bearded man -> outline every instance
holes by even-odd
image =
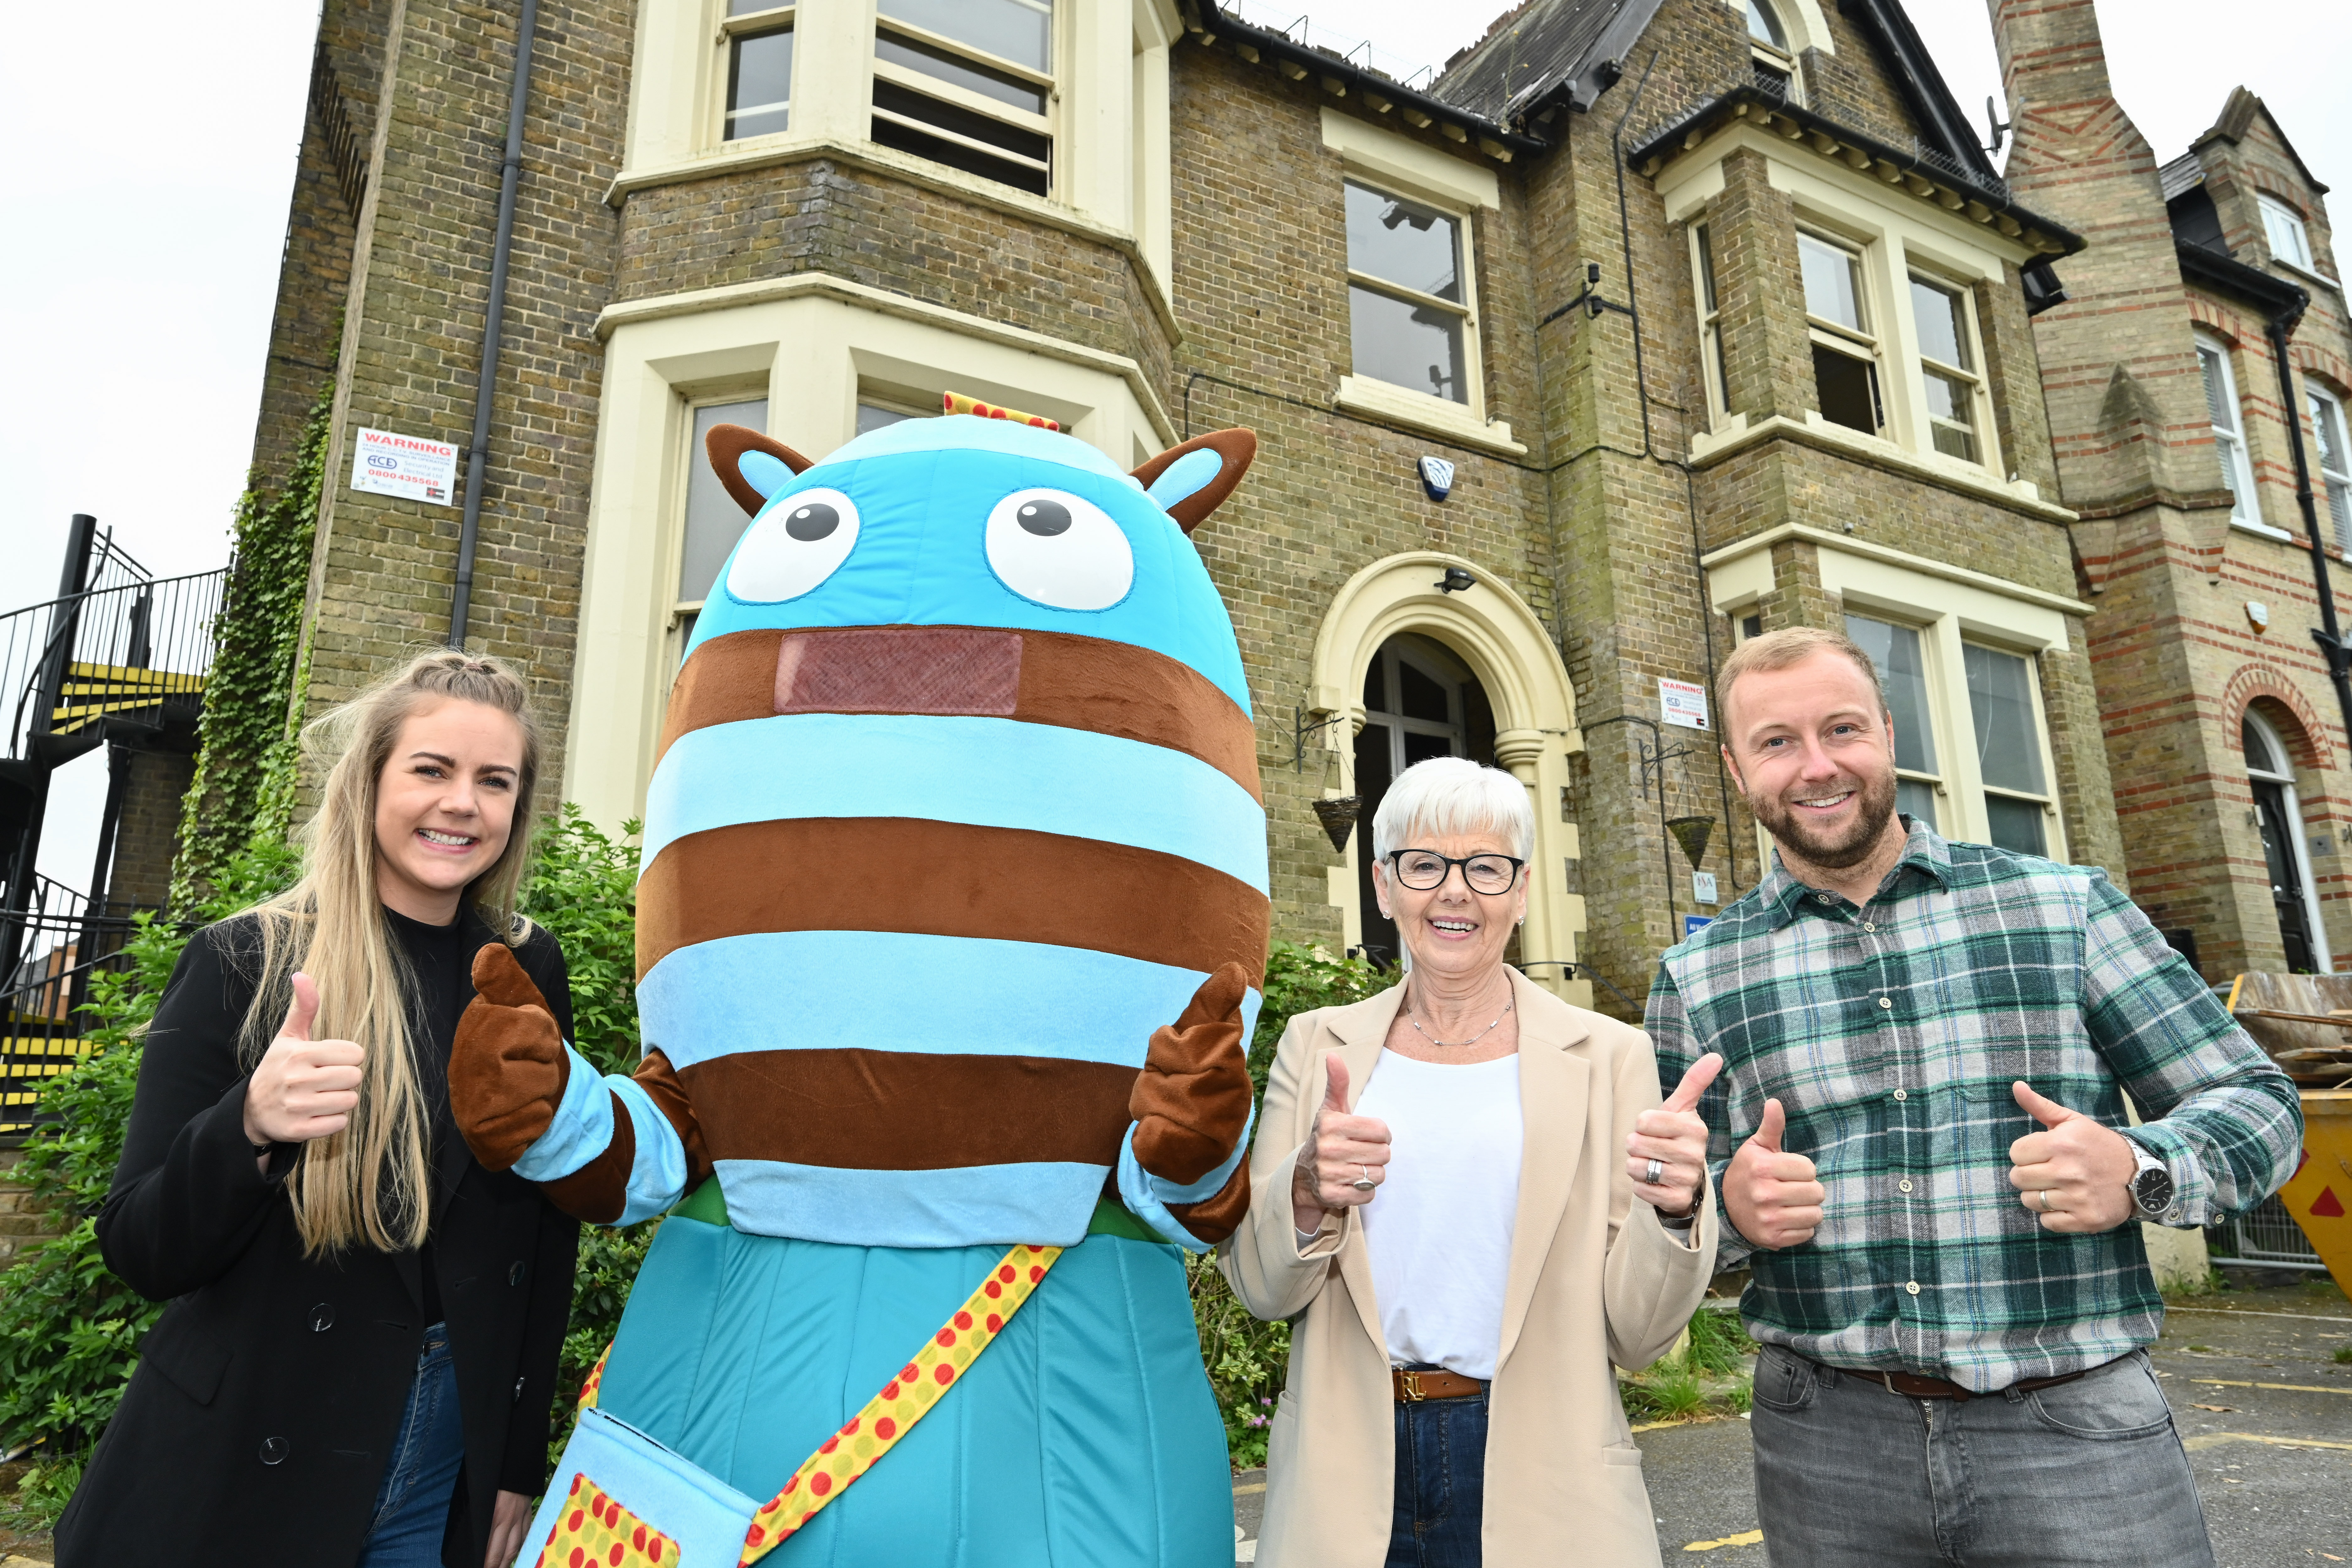
[[[1770,1561],[1786,1568],[1956,1563],[2211,1568],[2214,1560],[2189,1466],[2143,1348],[2158,1334],[2162,1309],[2137,1221],[2196,1227],[2257,1203],[2293,1173],[2302,1127],[2294,1089],[2135,907],[2097,870],[1941,837],[1927,822],[1897,815],[1892,717],[1869,655],[1836,632],[1791,627],[1746,641],[1719,675],[1724,762],[1778,850],[1762,882],[1664,958],[1645,1020],[1667,1086],[1710,1050],[1727,1064],[1701,1103],[1725,1226],[1717,1267],[1751,1269],[1741,1310],[1761,1352],[1751,1408],[1759,1521]]]

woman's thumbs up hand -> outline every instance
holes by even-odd
[[[315,983],[305,973],[291,976],[292,1000],[286,1019],[247,1083],[243,1121],[246,1136],[250,1143],[303,1142],[343,1131],[356,1105],[365,1053],[354,1041],[310,1037],[320,1003]]]
[[[1391,1132],[1385,1121],[1349,1112],[1349,1072],[1339,1051],[1326,1052],[1327,1090],[1316,1115],[1307,1145],[1295,1163],[1292,1193],[1295,1227],[1303,1232],[1316,1229],[1325,1211],[1335,1212],[1370,1202],[1384,1177],[1391,1152]]]

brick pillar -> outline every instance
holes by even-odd
[[[1707,216],[1717,285],[1727,407],[1755,421],[1779,415],[1800,419],[1816,402],[1790,197],[1769,184],[1767,161],[1754,151],[1740,151],[1724,160],[1725,188]]]
[[[2194,930],[2208,979],[2283,963],[2260,845],[2245,812],[2244,765],[2219,700],[2231,675],[2228,655],[2179,629],[2210,617],[2209,577],[2221,570],[2230,509],[2204,401],[2188,306],[2154,153],[2113,95],[2093,0],[1989,0],[2014,132],[2006,174],[2020,199],[2084,235],[2089,247],[2055,264],[2070,300],[2032,320],[2063,503],[2081,514],[2073,533],[2080,585],[2099,609],[2084,626],[2132,892],[2160,926]]]

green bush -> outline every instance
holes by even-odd
[[[1271,942],[1263,994],[1264,1002],[1251,1042],[1249,1065],[1255,1089],[1262,1096],[1278,1042],[1291,1017],[1302,1012],[1358,1002],[1396,983],[1396,975],[1377,969],[1360,957],[1336,958],[1319,945],[1303,945],[1277,939]]]
[[[107,1271],[96,1242],[93,1217],[103,1203],[122,1149],[142,1056],[141,1037],[193,927],[141,916],[120,970],[95,974],[85,1008],[89,1051],[79,1067],[51,1081],[42,1109],[57,1118],[29,1137],[17,1172],[41,1205],[72,1222],[66,1233],[20,1254],[0,1278],[0,1448],[12,1451],[32,1445],[36,1465],[5,1510],[23,1525],[43,1528],[68,1499],[90,1445],[113,1414],[136,1361],[139,1342],[162,1310]],[[199,925],[223,917],[289,884],[298,868],[292,850],[266,845],[247,849],[222,867],[210,894],[195,911]]]

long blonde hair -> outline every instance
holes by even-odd
[[[415,1248],[426,1240],[430,1225],[430,1131],[411,1037],[408,965],[392,939],[378,889],[375,821],[380,780],[404,723],[419,710],[449,700],[478,703],[508,713],[520,727],[524,745],[509,838],[499,858],[464,889],[463,901],[510,943],[529,930],[513,910],[529,853],[540,741],[524,681],[500,660],[441,648],[423,655],[303,730],[304,750],[332,758],[319,810],[304,833],[305,869],[296,884],[248,911],[258,919],[262,942],[260,980],[242,1029],[240,1047],[247,1069],[259,1063],[287,1015],[296,970],[310,975],[320,996],[313,1037],[353,1040],[365,1052],[358,1103],[343,1131],[306,1143],[287,1184],[297,1223],[310,1257],[362,1245],[388,1253]]]

